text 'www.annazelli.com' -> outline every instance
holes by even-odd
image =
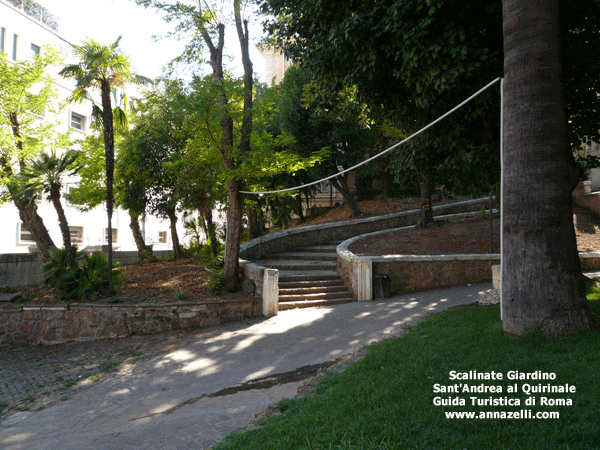
[[[534,412],[528,408],[523,410],[515,411],[485,411],[475,412],[453,411],[446,411],[445,415],[447,419],[470,419],[474,420],[481,419],[522,419],[539,420],[560,419],[560,413],[556,411],[542,411]]]

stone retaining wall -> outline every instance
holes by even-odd
[[[474,254],[468,255],[416,256],[398,256],[390,258],[372,258],[373,275],[387,275],[390,280],[390,293],[394,295],[417,291],[488,282],[492,280],[492,266],[500,263],[500,254],[481,255]]]
[[[487,282],[492,280],[492,266],[500,264],[501,254],[439,255],[424,255],[418,256],[408,255],[366,256],[357,256],[349,250],[350,245],[356,241],[370,236],[412,228],[414,227],[404,227],[399,229],[376,232],[354,237],[340,244],[337,249],[338,259],[338,269],[341,274],[345,284],[359,301],[373,300],[373,278],[378,275],[389,276],[391,296],[415,291]],[[600,252],[579,253],[583,272],[589,272],[600,271]],[[453,221],[470,214],[459,214],[440,218]]]
[[[71,341],[82,341],[103,338],[113,338],[124,337],[135,334],[149,334],[182,329],[198,329],[241,320],[245,318],[260,316],[262,312],[262,305],[259,299],[254,298],[246,300],[214,301],[202,303],[181,303],[134,305],[78,304],[54,305],[50,306],[9,304],[0,306],[0,345],[43,344],[52,344]]]

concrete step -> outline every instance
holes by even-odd
[[[279,286],[279,296],[298,295],[302,295],[320,293],[331,293],[348,292],[347,287],[340,282],[333,285],[315,285],[315,283],[306,284],[306,285],[298,287],[281,287],[281,283]]]
[[[334,300],[347,298],[351,297],[350,293],[346,290],[338,292],[323,292],[302,294],[290,295],[279,295],[279,303],[296,302],[303,302],[315,300]]]
[[[298,289],[316,287],[314,288],[345,287],[344,283],[339,276],[336,278],[321,280],[292,281],[280,281],[279,286],[280,290],[285,289]]]
[[[331,244],[333,245],[320,245],[308,247],[301,249],[304,251],[308,251],[317,253],[330,253],[335,254],[336,252],[337,246],[340,244],[334,244],[336,245]]]
[[[284,259],[280,260],[271,259],[269,260],[256,261],[256,263],[265,267],[277,269],[281,271],[321,271],[319,270],[335,271],[337,267],[337,263],[332,261],[304,261]]]
[[[354,301],[354,299],[349,297],[350,298],[344,298],[332,300],[315,300],[305,301],[291,302],[279,303],[279,311],[291,310],[292,309],[304,308],[324,306],[329,306],[338,304],[349,303]]]
[[[313,252],[305,251],[307,252],[289,252],[271,255],[270,256],[270,260],[283,260],[306,261],[320,261],[337,262],[337,253]]]
[[[279,286],[281,287],[285,283],[329,281],[340,281],[340,275],[334,270],[307,270],[302,272],[294,271],[280,271],[279,276]]]

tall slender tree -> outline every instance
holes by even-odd
[[[63,177],[70,175],[75,175],[82,167],[75,164],[79,156],[79,152],[74,150],[68,150],[59,156],[55,151],[47,152],[43,152],[29,162],[28,166],[20,175],[25,182],[17,196],[27,199],[32,199],[36,197],[39,192],[46,194],[52,203],[57,214],[65,251],[68,258],[75,259],[75,248],[72,244],[67,218],[61,202],[61,191],[63,184]]]
[[[112,268],[112,218],[114,206],[113,186],[114,168],[114,116],[111,96],[113,89],[124,86],[128,83],[141,83],[147,80],[132,73],[129,57],[125,56],[119,48],[121,35],[112,44],[104,45],[90,39],[75,47],[75,54],[81,59],[79,63],[67,66],[61,70],[60,74],[66,78],[74,78],[76,82],[76,89],[72,96],[72,101],[90,100],[94,106],[94,116],[101,118],[105,150],[106,170],[106,193],[108,252],[108,265]],[[90,92],[94,88],[99,89],[101,98],[100,106],[94,102]],[[109,271],[109,292],[114,293],[112,277],[113,272]],[[117,113],[119,118],[124,119],[123,111],[118,108]]]
[[[503,0],[504,58],[505,77],[504,116],[504,198],[502,304],[504,331],[513,334],[521,334],[535,329],[549,335],[558,335],[592,327],[592,318],[588,310],[573,224],[571,193],[577,182],[577,172],[567,144],[564,90],[561,73],[559,13],[559,1]]]

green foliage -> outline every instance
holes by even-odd
[[[188,295],[188,293],[184,290],[176,290],[175,293],[175,298],[178,300],[183,300],[187,299]]]
[[[52,78],[46,69],[60,62],[58,54],[52,47],[44,47],[40,55],[28,60],[21,60],[15,63],[8,61],[6,53],[0,52],[0,120],[0,185],[8,186],[11,192],[15,191],[19,184],[17,167],[23,169],[26,165],[26,160],[34,157],[44,148],[48,146],[62,147],[66,142],[65,136],[56,132],[57,123],[49,120],[40,120],[41,115],[53,118],[59,117],[61,107],[56,100],[58,95]],[[7,190],[1,189],[0,194],[0,202],[11,200]]]
[[[222,270],[216,272],[212,272],[209,277],[207,286],[210,292],[219,295],[222,293],[225,285],[225,281]]]
[[[62,298],[68,301],[90,299],[95,295],[105,293],[109,286],[109,273],[107,261],[101,253],[88,254],[83,252],[77,252],[74,258],[63,249],[53,248],[50,251],[51,257],[42,267],[43,281],[45,285],[56,289]],[[113,272],[113,281],[116,287],[119,282],[118,272]]]
[[[502,15],[501,3],[493,0],[460,2],[456,0],[387,0],[374,2],[321,0],[266,0],[261,3],[263,11],[269,14],[266,25],[272,34],[271,44],[281,47],[287,56],[312,72],[324,90],[337,91],[340,85],[357,87],[359,95],[369,106],[378,123],[391,122],[403,135],[416,131],[453,107],[503,72]],[[498,89],[492,89],[424,134],[418,141],[406,145],[394,153],[397,158],[394,164],[400,175],[417,172],[422,180],[444,171],[462,191],[485,192],[498,181],[499,173],[498,148],[500,110]],[[597,0],[560,1],[563,42],[563,62],[566,86],[571,148],[579,147],[584,137],[599,138],[597,114],[600,104],[600,52],[600,5]]]

